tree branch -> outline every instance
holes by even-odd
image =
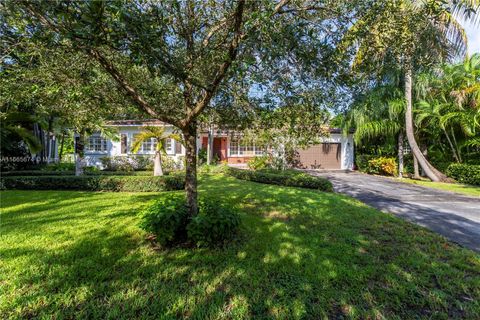
[[[182,127],[187,127],[193,119],[195,119],[209,103],[232,63],[236,58],[242,34],[241,32],[241,28],[243,20],[243,15],[245,3],[245,0],[239,0],[234,16],[233,33],[234,33],[228,49],[228,54],[227,58],[219,67],[215,77],[203,97],[187,115],[185,119],[181,123]]]
[[[130,85],[117,69],[114,64],[102,55],[97,49],[80,46],[81,49],[85,50],[87,54],[96,60],[104,68],[107,73],[109,73],[116,82],[126,93],[139,108],[140,109],[156,119],[166,122],[173,125],[177,125],[176,121],[167,116],[161,115],[156,112],[136,89]],[[30,3],[26,3],[26,8],[29,13],[37,18],[40,22],[43,25],[58,33],[63,33],[60,27],[35,10]]]
[[[156,119],[175,125],[176,125],[175,121],[166,116],[163,116],[154,111],[152,107],[149,104],[136,89],[131,86],[116,68],[113,63],[103,56],[98,50],[94,49],[89,49],[88,54],[98,62],[112,77],[117,83],[126,93],[138,107],[148,114]]]

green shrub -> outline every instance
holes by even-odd
[[[198,166],[197,172],[200,174],[214,174],[225,173],[229,170],[227,165],[219,164],[221,165],[207,165],[205,164],[199,167]]]
[[[368,168],[368,161],[376,157],[375,155],[361,154],[355,156],[355,162],[358,170],[362,172],[367,172]]]
[[[270,157],[266,155],[262,156],[257,156],[250,159],[247,163],[249,168],[253,170],[258,170],[265,169],[270,166],[271,160],[270,162]]]
[[[180,190],[184,188],[185,178],[182,174],[171,175],[158,177],[148,176],[110,176],[106,175],[86,176],[20,176],[2,177],[1,180],[6,189],[46,190],[76,190],[99,191],[117,191],[140,192],[152,192],[176,190]]]
[[[154,234],[158,243],[164,246],[175,244],[182,242],[189,242],[198,246],[213,246],[222,245],[236,233],[240,223],[239,217],[232,209],[221,206],[213,199],[204,199],[199,201],[199,214],[189,220],[185,197],[178,195],[169,195],[157,201],[141,213],[141,227],[146,231]]]
[[[71,163],[62,162],[58,163],[54,163],[48,164],[42,168],[40,169],[43,171],[74,171],[75,169],[75,163]]]
[[[270,184],[316,189],[329,192],[334,191],[330,181],[321,177],[315,177],[299,171],[289,170],[282,171],[273,169],[252,171],[250,170],[245,170],[234,168],[229,168],[228,173],[238,179]]]
[[[449,165],[446,171],[446,175],[454,179],[458,182],[467,184],[476,185],[480,185],[480,165],[476,165],[462,164],[454,163]]]
[[[140,226],[146,231],[154,234],[158,243],[164,246],[174,243],[186,240],[186,229],[188,213],[184,196],[176,195],[170,195],[159,200],[145,210],[142,214]]]
[[[126,156],[104,157],[100,158],[101,163],[104,170],[109,171],[127,171],[149,170],[153,170],[153,155],[129,155],[131,156]],[[162,156],[162,167],[164,171],[172,171],[177,169],[181,166],[175,162],[175,160],[168,156]]]
[[[201,165],[206,163],[207,161],[207,149],[202,147],[199,151],[198,154],[197,158],[198,160],[198,165]]]
[[[395,176],[398,172],[396,159],[394,158],[380,157],[372,159],[368,160],[368,165],[366,171],[367,173],[372,174]]]
[[[230,208],[219,206],[217,202],[213,199],[205,199],[199,203],[199,212],[197,216],[193,217],[187,226],[188,239],[190,240],[198,246],[212,246],[221,245],[234,236],[238,229],[240,222],[239,216]]]

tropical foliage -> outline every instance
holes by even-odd
[[[480,150],[478,144],[480,140],[480,105],[479,101],[480,93],[480,54],[476,54],[458,63],[446,63],[418,75],[414,92],[414,108],[413,108],[416,138],[423,152],[427,153],[430,160],[444,170],[450,162],[477,162],[480,157]],[[395,77],[388,77],[380,84],[357,96],[345,118],[343,125],[345,129],[356,128],[354,136],[358,146],[358,150],[367,154],[392,156],[398,154],[399,169],[401,173],[404,150],[403,143],[405,129],[403,120],[405,103],[402,97],[402,82],[395,83]]]
[[[480,54],[474,54],[473,56],[455,64],[444,64],[439,68],[420,75],[417,84],[416,90],[419,101],[416,108],[415,122],[418,128],[423,128],[432,140],[446,140],[447,150],[441,150],[446,153],[450,152],[452,158],[457,162],[463,162],[465,157],[470,158],[475,155],[479,156],[480,146]]]
[[[428,177],[435,181],[444,180],[446,176],[434,168],[427,160],[421,151],[415,138],[412,120],[412,84],[415,74],[423,69],[432,65],[464,54],[466,50],[466,39],[465,32],[456,18],[462,16],[468,20],[475,19],[475,9],[479,6],[479,1],[440,1],[391,0],[387,1],[375,1],[361,9],[359,15],[344,37],[339,47],[340,52],[347,52],[353,55],[352,66],[363,76],[375,82],[375,76],[386,74],[394,70],[399,70],[403,76],[405,100],[405,129],[408,142],[415,157]]]
[[[163,175],[162,164],[162,153],[165,154],[166,153],[165,146],[165,139],[173,139],[179,142],[181,141],[180,135],[173,133],[167,134],[164,127],[146,126],[142,132],[136,135],[132,144],[132,152],[137,153],[141,149],[143,144],[148,141],[154,144],[155,149],[154,164],[154,176],[159,176]]]

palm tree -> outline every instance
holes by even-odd
[[[438,70],[420,75],[417,84],[417,95],[420,100],[416,109],[416,123],[432,128],[439,127],[446,138],[454,159],[458,162],[462,162],[461,148],[468,146],[474,146],[478,140],[477,134],[480,130],[480,54],[476,54],[461,62],[453,64],[444,64]]]
[[[176,134],[165,134],[165,129],[162,127],[147,126],[140,134],[136,135],[134,141],[132,145],[132,152],[137,153],[140,149],[143,143],[150,140],[154,139],[155,143],[154,172],[154,176],[163,176],[161,153],[165,153],[165,145],[164,143],[165,139],[173,139],[177,141],[181,141],[180,135]]]
[[[402,177],[404,164],[403,159],[404,128],[403,124],[400,120],[404,115],[404,102],[401,91],[398,87],[398,84],[388,83],[377,86],[369,90],[356,100],[347,115],[343,124],[344,129],[355,128],[354,138],[356,143],[360,144],[364,141],[380,137],[397,140],[397,146],[399,165],[398,169],[399,177]]]
[[[15,111],[17,112],[0,113],[0,139],[3,145],[9,142],[7,138],[10,135],[14,135],[21,139],[26,145],[31,153],[34,154],[38,152],[43,148],[39,140],[32,132],[28,127],[33,125],[36,121],[35,117],[27,113],[23,112],[19,112]]]
[[[421,68],[466,53],[466,37],[463,29],[454,16],[463,16],[467,19],[474,19],[474,12],[480,4],[480,0],[448,1],[434,0],[430,1],[410,0],[375,1],[367,10],[359,10],[359,17],[346,34],[339,48],[343,53],[354,47],[354,67],[361,65],[366,72],[381,72],[393,64],[401,66],[404,77],[405,127],[408,142],[415,157],[428,177],[434,181],[443,180],[447,177],[434,168],[427,160],[421,151],[415,139],[413,123],[412,106],[412,95],[413,73]]]

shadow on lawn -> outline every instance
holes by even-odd
[[[478,310],[478,264],[465,265],[465,254],[458,254],[440,238],[390,216],[382,215],[345,197],[292,188],[281,188],[210,176],[201,183],[201,194],[215,194],[221,202],[235,204],[242,213],[243,229],[238,239],[224,249],[177,249],[155,252],[144,243],[142,234],[126,227],[130,220],[94,229],[59,249],[47,250],[31,247],[13,251],[2,251],[2,256],[8,259],[21,255],[38,268],[35,273],[18,274],[19,282],[32,285],[34,289],[17,298],[16,305],[29,305],[21,316],[53,315],[57,317],[96,318],[157,318],[162,315],[173,318],[285,318],[402,317],[472,317]],[[131,202],[144,202],[152,199],[152,195],[137,195]],[[113,219],[125,218],[136,213],[126,211]],[[31,227],[19,224],[18,229]],[[35,304],[36,299],[45,302]]]

